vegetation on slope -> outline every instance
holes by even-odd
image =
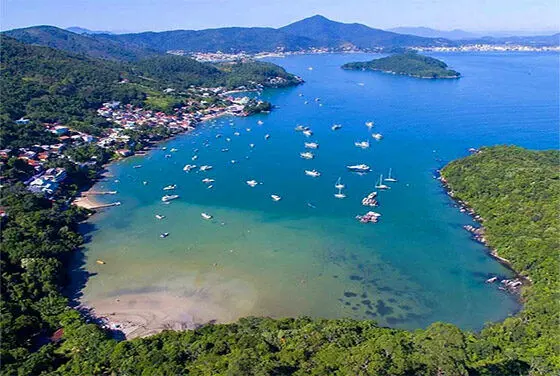
[[[36,122],[60,122],[78,130],[87,130],[92,133],[108,124],[94,112],[103,102],[115,100],[136,105],[146,105],[157,110],[169,110],[173,107],[180,106],[184,99],[180,92],[187,89],[192,85],[212,87],[219,86],[234,88],[242,85],[250,88],[287,86],[301,83],[297,78],[274,64],[259,62],[247,62],[216,66],[208,63],[201,63],[186,57],[169,55],[142,60],[136,63],[115,62],[75,55],[50,48],[23,44],[14,39],[1,35],[0,89],[3,94],[0,104],[0,134],[4,139],[4,147],[19,146],[29,146],[34,143],[21,144],[34,134],[40,137],[37,123],[16,127],[13,121],[24,116]],[[174,93],[165,93],[161,90],[169,87],[176,89]],[[22,133],[22,127],[28,130]]]
[[[460,73],[447,68],[447,64],[440,60],[418,54],[414,52],[407,52],[405,53],[392,55],[387,57],[376,59],[366,62],[353,62],[344,64],[342,68],[348,70],[368,70],[379,71],[404,75],[421,78],[456,78],[460,77]]]
[[[552,374],[560,371],[560,336],[558,330],[560,322],[560,282],[559,278],[560,262],[558,257],[560,246],[560,221],[558,215],[560,204],[560,151],[530,151],[517,147],[506,147],[482,148],[480,153],[451,163],[443,169],[442,174],[458,199],[468,203],[483,219],[486,241],[500,256],[509,260],[514,270],[532,280],[532,285],[523,290],[524,308],[520,314],[483,330],[480,337],[490,353],[514,354],[532,367],[534,374]]]
[[[137,46],[133,43],[123,43],[106,38],[101,35],[84,35],[61,29],[51,26],[35,26],[26,28],[11,30],[4,33],[6,35],[27,44],[43,46],[54,48],[77,54],[86,55],[92,57],[112,60],[131,61],[135,61],[162,53],[155,50]]]

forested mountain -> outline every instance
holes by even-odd
[[[233,27],[229,28],[210,29],[197,31],[189,30],[181,30],[158,32],[148,32],[132,34],[106,35],[107,38],[124,43],[131,43],[145,47],[156,49],[163,52],[170,50],[181,50],[189,52],[213,52],[217,51],[228,52],[238,52],[242,51],[252,53],[267,51],[274,51],[278,49],[289,51],[305,50],[314,46],[315,41],[309,38],[285,33],[274,28],[239,28]]]
[[[384,49],[411,47],[455,46],[461,44],[501,44],[510,43],[537,46],[553,46],[559,44],[559,34],[547,36],[495,38],[474,38],[456,41],[439,37],[434,38],[393,32],[373,28],[357,23],[349,24],[332,21],[320,15],[316,15],[277,29],[262,27],[234,27],[198,30],[181,30],[119,34],[94,32],[88,33],[86,29],[72,28],[76,33],[50,26],[39,26],[8,31],[4,33],[25,43],[41,45],[108,59],[133,61],[172,50],[181,50],[185,52],[215,52],[219,51],[229,53],[245,52],[249,53],[283,51],[304,51],[316,48],[325,48],[335,50],[357,49],[361,50]],[[429,33],[424,35],[439,35]]]
[[[345,24],[329,20],[321,16],[313,16],[278,29],[257,27],[251,28],[234,27],[200,30],[179,30],[159,32],[148,32],[124,34],[77,34],[50,26],[41,26],[12,30],[4,33],[26,43],[37,44],[102,58],[126,60],[130,61],[153,55],[157,50],[160,54],[170,50],[182,50],[188,52],[242,52],[254,53],[266,51],[300,51],[316,48],[342,49],[352,47],[363,49],[393,47],[449,45],[453,43],[443,39],[432,39],[394,33],[372,28],[359,24]]]
[[[149,48],[139,47],[130,42],[123,44],[100,36],[86,35],[76,33],[51,26],[36,26],[32,27],[7,31],[3,33],[24,43],[50,47],[78,54],[83,54],[93,57],[114,60],[132,61],[144,58],[158,54],[155,50],[150,50]]]
[[[305,36],[314,40],[318,47],[323,47],[336,48],[346,46],[354,46],[360,49],[369,49],[381,47],[429,46],[448,45],[453,44],[449,41],[444,39],[436,39],[426,38],[410,35],[404,35],[373,28],[357,23],[349,24],[332,21],[320,15],[316,15],[280,28],[280,30],[293,35]]]

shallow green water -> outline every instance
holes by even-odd
[[[297,88],[264,92],[263,96],[279,106],[272,114],[240,119],[223,118],[166,143],[167,150],[155,150],[146,157],[128,159],[110,167],[113,177],[97,184],[96,189],[119,190],[112,199],[122,201],[122,206],[108,210],[92,218],[91,242],[87,243],[85,268],[92,273],[83,292],[83,299],[88,305],[109,297],[166,292],[179,296],[195,296],[221,306],[234,318],[247,315],[373,318],[383,325],[416,328],[440,320],[477,330],[486,322],[500,320],[520,308],[513,297],[484,282],[489,275],[511,276],[510,272],[486,255],[484,247],[471,240],[461,226],[472,221],[457,210],[432,175],[446,161],[465,155],[467,148],[500,143],[513,143],[533,148],[557,148],[558,102],[558,54],[448,54],[441,57],[465,76],[459,80],[423,80],[366,72],[346,72],[337,68],[344,62],[369,59],[373,55],[322,55],[294,56],[274,61],[306,79],[306,84]],[[359,224],[353,217],[369,210],[361,205],[361,199],[371,191],[380,173],[386,174],[390,167],[399,181],[379,195],[381,219],[378,224]],[[181,198],[165,206],[160,200],[167,184],[177,184]],[[199,158],[193,163],[214,165],[212,171],[184,173],[182,169],[195,153]],[[321,144],[312,161],[299,158],[305,140]],[[374,171],[362,176],[346,171],[346,164],[367,163]],[[339,201],[333,197],[335,180],[340,176],[346,187],[347,198]],[[310,126],[315,133],[310,139],[293,130],[298,123]],[[375,120],[374,132],[383,133],[384,139],[376,143],[364,123]],[[317,178],[305,177],[304,170],[316,168],[323,174]],[[364,150],[354,147],[354,142],[370,139],[371,147]],[[204,177],[216,179],[211,190],[201,181]],[[251,188],[244,182],[253,179],[263,183]],[[214,215],[210,222],[201,218],[201,211]],[[338,122],[344,127],[334,133],[329,127]],[[282,195],[282,201],[272,202],[270,194]],[[173,146],[179,150],[169,158],[164,157]],[[107,265],[96,265],[95,259],[104,259]],[[159,236],[163,231],[171,234],[163,240]],[[155,214],[167,216],[157,221]]]

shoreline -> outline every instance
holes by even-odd
[[[501,280],[499,289],[506,291],[516,296],[519,302],[523,304],[521,293],[521,287],[525,286],[529,286],[533,283],[529,277],[521,275],[512,265],[510,261],[500,256],[497,250],[490,245],[484,236],[485,230],[483,225],[484,219],[476,213],[474,209],[465,202],[455,196],[453,191],[445,179],[441,174],[441,170],[437,170],[439,177],[437,178],[441,183],[445,193],[449,197],[457,204],[460,211],[465,212],[470,216],[473,221],[477,223],[480,227],[475,227],[470,224],[462,227],[471,234],[472,239],[484,245],[488,255],[504,266],[509,270],[514,273],[515,278],[510,280],[508,279]],[[496,279],[493,277],[485,282],[493,284]]]

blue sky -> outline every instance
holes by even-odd
[[[560,0],[554,0],[342,0],[92,0],[1,0],[0,26],[2,30],[44,24],[62,27],[79,26],[95,30],[128,31],[132,32],[149,30],[198,29],[228,26],[265,26],[278,27],[315,14],[321,14],[331,19],[343,22],[359,22],[372,27],[385,28],[400,26],[424,26],[441,29],[459,28],[471,31],[552,31],[560,29]]]

